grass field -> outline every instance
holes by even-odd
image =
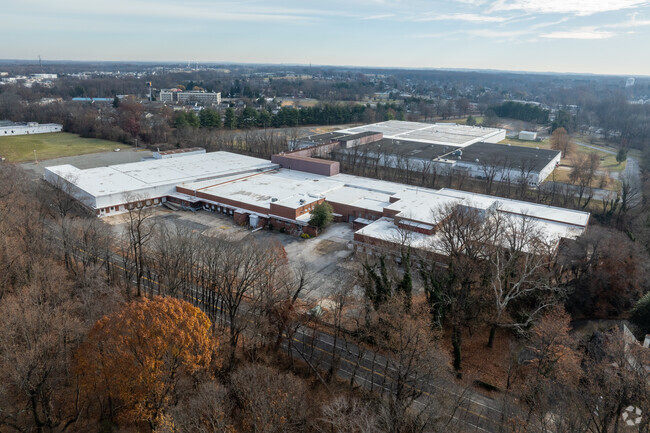
[[[54,133],[16,136],[6,137],[0,137],[0,156],[4,157],[9,162],[19,162],[34,161],[35,155],[37,160],[43,160],[61,157],[93,153],[113,150],[117,148],[127,148],[130,146],[119,143],[98,139],[92,139],[82,138],[75,134],[59,132],[61,133]]]
[[[607,170],[610,172],[619,172],[625,169],[626,163],[624,162],[619,164],[616,160],[616,156],[605,152],[576,145],[576,152],[589,154],[590,153],[596,153],[600,159],[600,170]],[[514,138],[507,138],[500,143],[509,143],[515,146],[532,147],[538,147],[541,149],[551,149],[549,139],[546,139],[540,142],[521,140]],[[570,159],[563,158],[560,164],[571,167],[572,163]]]

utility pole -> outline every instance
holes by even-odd
[[[34,156],[35,164],[38,164],[38,161],[36,155],[36,151],[34,148],[33,153],[34,151]]]

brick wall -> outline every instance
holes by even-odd
[[[337,161],[333,161],[325,160],[302,156],[297,156],[293,154],[278,154],[276,155],[272,155],[272,162],[276,164],[280,164],[283,168],[306,172],[316,174],[327,176],[332,176],[340,173],[340,163]]]

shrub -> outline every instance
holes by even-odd
[[[310,237],[310,235],[306,233],[303,233],[299,236],[304,239],[309,239]]]

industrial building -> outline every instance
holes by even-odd
[[[159,96],[159,101],[167,103],[178,103],[182,104],[189,103],[198,103],[204,105],[219,105],[221,102],[221,92],[209,92],[197,90],[188,91],[184,91],[180,89],[168,89],[166,90],[161,90]]]
[[[311,149],[316,156],[327,157],[355,166],[363,164],[408,170],[420,173],[434,171],[442,176],[463,175],[480,179],[490,179],[498,182],[525,183],[533,188],[540,185],[560,163],[561,151],[496,144],[505,138],[505,130],[443,123],[432,124],[398,121],[387,121],[328,133],[298,138],[293,143],[293,149]]]
[[[45,180],[65,189],[101,216],[125,212],[131,206],[151,206],[168,203],[232,216],[236,222],[245,225],[283,229],[288,233],[317,235],[316,229],[309,224],[314,206],[325,201],[333,207],[335,221],[352,223],[355,230],[354,241],[358,248],[369,249],[380,248],[397,242],[399,229],[410,231],[414,248],[429,248],[434,240],[443,209],[452,204],[503,214],[510,218],[527,218],[535,222],[550,241],[557,242],[563,238],[575,238],[585,231],[589,218],[589,213],[447,189],[436,190],[342,174],[330,169],[332,161],[297,156],[299,160],[308,163],[297,163],[294,169],[281,168],[279,164],[256,158],[224,152],[215,152],[83,170],[68,165],[45,168]]]
[[[37,134],[58,132],[62,132],[62,124],[40,124],[36,122],[31,122],[19,123],[8,121],[0,121],[0,137],[6,136],[21,135]]]

